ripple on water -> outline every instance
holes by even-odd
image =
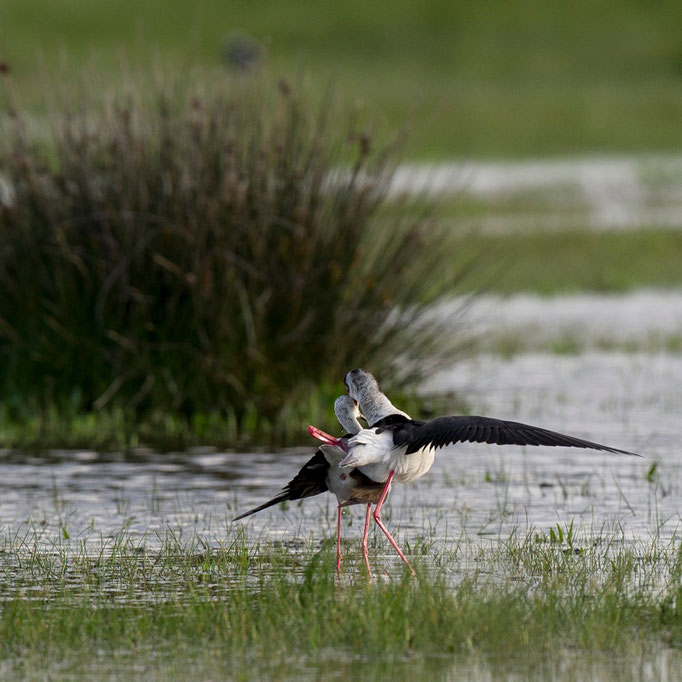
[[[462,391],[476,412],[530,422],[621,447],[633,448],[660,462],[654,482],[645,479],[652,461],[574,450],[461,445],[441,451],[431,472],[413,485],[393,489],[386,517],[401,538],[414,542],[416,534],[444,544],[463,533],[503,535],[520,526],[544,529],[572,519],[594,529],[617,521],[626,535],[642,538],[653,533],[669,540],[677,531],[678,513],[675,501],[682,490],[677,443],[682,356],[589,353],[576,356],[529,354],[509,359],[480,355],[434,377],[427,389]],[[123,528],[152,550],[160,546],[159,535],[169,529],[213,543],[228,532],[232,515],[275,494],[308,458],[312,448],[277,452],[172,454],[138,453],[131,457],[62,452],[27,460],[16,454],[1,459],[0,521],[5,535],[28,525],[39,529],[44,542],[78,543],[97,552],[103,538],[113,537]],[[249,538],[279,540],[296,536],[319,538],[334,533],[334,501],[327,495],[256,514],[242,524]],[[357,538],[362,512],[357,508],[346,515],[345,537]]]

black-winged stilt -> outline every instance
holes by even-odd
[[[347,442],[352,435],[361,431],[362,427],[358,420],[360,413],[357,403],[348,395],[341,395],[335,402],[334,407],[335,413],[342,427],[349,434],[339,439],[333,438],[333,444],[328,441],[317,450],[313,456],[287,484],[278,495],[258,506],[235,517],[233,522],[284,501],[291,501],[316,495],[328,491],[334,493],[338,500],[337,523],[337,574],[340,570],[341,558],[340,544],[342,507],[355,504],[367,504],[365,519],[365,529],[362,545],[363,556],[367,570],[371,576],[367,547],[367,538],[370,522],[371,504],[379,502],[386,485],[382,482],[374,482],[362,473],[350,467],[339,468],[339,464],[347,455]]]
[[[374,519],[402,560],[414,575],[414,570],[381,520],[381,509],[393,482],[409,482],[424,475],[433,465],[436,449],[459,442],[586,448],[619,454],[641,456],[636,453],[623,450],[522,423],[477,416],[450,416],[437,418],[427,422],[413,420],[405,413],[397,409],[380,389],[372,374],[362,369],[355,369],[347,373],[344,381],[350,397],[357,402],[370,427],[354,434],[342,447],[349,452],[338,464],[339,470],[351,469],[360,472],[370,480],[384,486],[374,511]],[[311,426],[308,431],[315,437],[332,446],[341,447],[338,440]]]

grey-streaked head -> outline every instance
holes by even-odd
[[[358,402],[363,415],[371,426],[383,418],[392,414],[399,414],[410,418],[407,414],[396,408],[380,389],[377,381],[371,373],[361,368],[356,368],[347,373],[344,380],[350,398]]]
[[[335,414],[344,430],[350,434],[358,434],[363,427],[358,420],[361,415],[358,403],[349,395],[345,394],[340,396],[335,400],[334,407]]]
[[[359,367],[348,372],[345,377],[344,383],[348,391],[348,395],[354,400],[361,403],[376,395],[381,393],[378,383],[373,375],[369,372]]]

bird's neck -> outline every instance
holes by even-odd
[[[395,414],[402,415],[409,419],[409,415],[394,406],[385,394],[379,393],[367,397],[360,401],[361,410],[370,427],[386,417]]]
[[[351,417],[343,420],[339,419],[340,423],[347,434],[353,435],[359,433],[363,428],[360,422],[355,417]]]

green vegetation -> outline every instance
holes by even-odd
[[[0,6],[0,58],[10,64],[14,90],[36,111],[44,107],[43,90],[57,79],[69,79],[89,60],[105,84],[120,80],[122,70],[132,71],[142,81],[157,62],[191,75],[196,68],[212,70],[216,83],[225,77],[221,56],[229,34],[245,30],[266,48],[266,69],[273,77],[307,75],[320,93],[332,79],[349,101],[395,128],[415,113],[420,123],[410,143],[410,154],[425,157],[538,155],[614,151],[679,149],[682,112],[682,61],[679,38],[682,10],[677,0],[664,0],[654,3],[614,0],[545,3],[534,0],[493,0],[486,3],[426,1],[317,3],[284,1],[227,3],[216,0],[189,3],[178,0],[119,1],[93,5],[85,0],[5,0]]]
[[[458,335],[410,324],[439,294],[532,291],[548,294],[583,290],[622,291],[641,286],[682,285],[682,234],[658,229],[629,232],[570,231],[485,234],[460,229],[484,207],[463,197],[437,202],[388,198],[386,188],[399,157],[396,145],[380,147],[361,127],[349,124],[344,133],[328,121],[337,115],[331,102],[317,109],[283,83],[277,94],[248,85],[227,90],[196,86],[193,98],[166,87],[143,94],[133,86],[125,97],[79,100],[55,113],[48,129],[33,135],[24,114],[3,125],[2,164],[6,184],[0,210],[0,282],[3,292],[0,302],[0,436],[5,446],[125,448],[146,444],[165,449],[204,443],[228,446],[301,442],[307,422],[332,427],[331,405],[347,368],[366,364],[385,377],[395,354],[406,357],[415,374],[397,377],[387,388],[395,392],[445,357],[451,359]],[[531,194],[508,198],[497,210],[551,211],[555,200]],[[677,348],[680,340],[668,339],[665,348]]]
[[[467,238],[468,248],[482,256],[480,262],[466,282],[466,287],[502,293],[510,293],[526,291],[544,294],[573,293],[581,291],[624,292],[640,287],[665,288],[682,286],[682,231],[650,228],[639,231],[597,231],[593,230],[548,232],[508,233],[491,235],[473,234]]]
[[[381,374],[394,352],[419,353],[413,366],[422,370],[429,348],[448,356],[457,338],[443,342],[437,331],[412,335],[407,319],[392,314],[394,305],[412,306],[412,318],[439,294],[528,291],[549,294],[583,291],[621,292],[640,287],[682,286],[682,234],[675,230],[511,232],[489,234],[466,230],[467,218],[481,215],[484,207],[463,197],[436,202],[387,199],[384,191],[397,158],[392,148],[377,151],[366,134],[336,135],[323,122],[328,109],[310,111],[296,95],[263,96],[249,88],[184,102],[165,90],[155,104],[138,95],[52,119],[51,135],[37,143],[24,127],[23,117],[6,129],[3,168],[16,193],[0,210],[3,239],[0,312],[2,403],[0,410],[0,438],[5,446],[38,449],[51,446],[123,449],[143,444],[166,449],[205,443],[227,446],[302,442],[307,422],[333,429],[332,400],[342,389],[339,381],[348,367],[368,364]],[[494,206],[524,214],[554,209],[554,200],[530,194]],[[322,178],[354,159],[356,170],[330,194]],[[651,339],[651,349],[678,350],[679,338]],[[523,338],[499,341],[502,353],[523,349]],[[403,394],[401,405],[426,416],[426,406]],[[568,338],[554,350],[574,353],[581,348]],[[242,184],[226,182],[238,169]],[[228,149],[226,156],[206,151]]]
[[[30,135],[21,116],[4,131],[0,162],[9,191],[0,208],[0,352],[0,389],[6,423],[18,422],[67,423],[83,413],[108,411],[105,421],[118,427],[122,410],[131,429],[139,431],[140,418],[148,418],[148,430],[176,431],[175,419],[183,419],[199,433],[214,430],[242,440],[255,433],[279,442],[334,400],[349,367],[367,365],[381,373],[397,354],[406,358],[409,371],[394,378],[394,387],[414,379],[454,348],[452,333],[446,337],[434,326],[412,325],[430,298],[451,289],[466,269],[452,258],[457,238],[421,216],[387,221],[378,215],[396,159],[395,148],[375,149],[371,137],[352,127],[344,132],[328,130],[329,105],[313,109],[281,82],[278,92],[201,90],[187,100],[166,88],[146,96],[134,91],[105,104],[79,102],[53,119],[49,137]]]
[[[431,158],[678,149],[680,110],[679,2],[665,0],[652,7],[612,1],[546,7],[536,0],[484,3],[344,3],[337,8],[318,3],[116,2],[94,8],[81,0],[55,4],[40,0],[9,0],[0,4],[1,78],[0,286],[0,437],[5,445],[115,447],[152,444],[162,448],[209,442],[215,444],[291,443],[303,436],[304,423],[334,424],[329,408],[347,368],[364,364],[387,377],[390,358],[407,352],[407,366],[429,371],[423,360],[435,349],[446,357],[454,346],[436,332],[412,337],[409,322],[440,293],[622,291],[641,286],[680,286],[682,239],[675,231],[465,234],[467,220],[500,212],[522,218],[529,211],[540,228],[556,206],[554,197],[536,191],[488,202],[460,196],[445,200],[438,228],[432,227],[437,209],[425,202],[386,202],[385,187],[400,156],[386,132],[416,120],[403,154]],[[267,58],[251,73],[236,73],[224,63],[228,36],[242,29],[262,44]],[[307,103],[285,83],[279,96],[267,85],[282,76],[307,87]],[[571,218],[588,225],[587,207],[571,205]],[[409,384],[410,376],[397,378],[390,391]],[[111,99],[91,97],[102,90],[119,92]],[[329,82],[342,97],[331,103]],[[660,343],[676,350],[679,338]],[[172,88],[163,75],[175,69]],[[330,192],[329,173],[338,178]]]
[[[529,228],[546,228],[557,198],[536,190],[491,202],[459,196],[441,203],[388,199],[387,185],[401,156],[437,159],[639,151],[679,152],[682,103],[679,0],[541,3],[536,0],[311,3],[178,1],[4,0],[0,5],[0,442],[4,447],[175,448],[201,443],[242,447],[299,442],[309,421],[332,430],[331,405],[347,368],[369,364],[403,408],[428,417],[430,406],[399,391],[457,348],[458,336],[411,324],[440,294],[600,291],[682,286],[682,233],[655,228],[636,232],[591,232],[588,204],[570,204],[571,231],[488,234],[466,226],[482,216],[536,218]],[[16,529],[0,526],[0,678],[144,677],[166,679],[439,678],[641,679],[662,661],[662,679],[682,678],[682,554],[678,541],[626,541],[620,523],[585,535],[573,522],[495,535],[443,539],[414,530],[405,546],[420,576],[412,581],[381,539],[369,549],[380,580],[366,580],[356,537],[346,542],[342,583],[335,582],[333,541],[287,535],[286,543],[252,539],[226,519],[211,539],[153,511],[153,531],[131,530],[133,518],[110,537],[92,525],[75,532],[55,482],[55,510]],[[222,62],[229,34],[242,29],[261,42],[266,57],[260,69],[241,74]],[[481,475],[492,485],[509,485],[510,473],[502,465]],[[680,338],[651,339],[650,349],[680,350]],[[389,363],[397,354],[414,373],[396,377]],[[641,477],[655,487],[661,476],[655,461]],[[577,341],[560,339],[555,352],[580,352]],[[388,136],[414,120],[408,143]],[[497,352],[513,352],[518,339],[499,339]],[[431,520],[413,520],[412,529],[433,528]],[[659,518],[654,503],[640,513]],[[184,517],[196,513],[181,500]]]
[[[334,434],[339,428],[333,409],[333,401],[343,389],[342,379],[327,388],[313,388],[296,403],[288,406],[274,419],[266,419],[251,407],[240,423],[230,411],[226,414],[218,409],[208,413],[199,412],[188,416],[153,409],[143,414],[121,406],[106,407],[96,411],[79,409],[73,404],[60,407],[53,405],[34,410],[32,405],[8,404],[0,405],[0,442],[3,447],[38,453],[52,448],[83,449],[99,451],[125,451],[138,447],[151,447],[162,452],[184,450],[193,446],[207,445],[220,448],[253,448],[303,445],[310,446],[311,442],[306,426],[312,423]],[[391,396],[407,411],[429,419],[459,404],[461,409],[466,409],[457,396],[449,395],[419,397],[408,391],[394,391]]]
[[[340,586],[335,583],[333,542],[316,548],[304,541],[299,552],[248,542],[239,530],[230,532],[219,549],[208,549],[200,540],[164,535],[159,551],[148,551],[141,541],[121,530],[95,557],[69,547],[68,541],[46,550],[41,533],[5,536],[0,558],[2,605],[0,609],[0,657],[15,674],[35,674],[48,669],[74,674],[106,664],[107,670],[133,665],[152,665],[151,651],[162,657],[166,666],[196,665],[237,675],[301,670],[321,660],[330,671],[349,658],[390,662],[421,661],[426,667],[502,664],[521,675],[543,667],[556,656],[608,654],[618,661],[645,659],[665,647],[677,649],[682,639],[679,578],[682,572],[681,552],[655,543],[631,548],[603,539],[579,537],[572,525],[512,536],[496,544],[458,542],[457,558],[436,551],[433,566],[421,565],[418,581],[399,571],[377,584],[366,581],[360,560],[344,564],[346,577]],[[440,568],[455,560],[465,570],[455,585],[444,581]]]

